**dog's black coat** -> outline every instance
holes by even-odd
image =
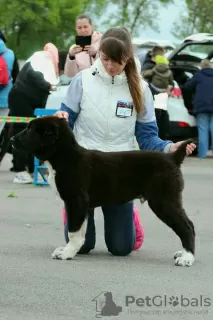
[[[30,122],[27,128],[12,139],[13,146],[18,149],[22,149],[27,151],[43,161],[47,160],[56,172],[55,179],[56,186],[59,193],[66,206],[68,222],[68,228],[70,232],[74,232],[78,231],[88,214],[89,208],[92,208],[109,204],[121,204],[137,198],[147,200],[152,211],[180,237],[184,249],[194,254],[195,246],[195,235],[193,223],[188,218],[182,205],[182,193],[184,185],[180,166],[184,159],[186,154],[186,146],[190,141],[184,142],[176,152],[171,154],[166,154],[162,152],[150,151],[106,152],[83,149],[76,141],[73,133],[65,119],[59,119],[53,116],[48,116],[36,119]]]

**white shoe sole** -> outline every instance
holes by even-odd
[[[29,180],[27,181],[13,180],[13,183],[20,184],[31,184],[34,182]]]

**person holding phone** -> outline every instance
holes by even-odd
[[[64,73],[69,77],[73,77],[80,71],[90,67],[94,62],[96,60],[102,34],[100,32],[94,31],[91,18],[87,14],[82,14],[77,17],[75,23],[77,36],[76,37],[76,43],[70,47],[68,55],[66,60]]]
[[[174,143],[162,140],[158,136],[158,131],[152,94],[147,83],[141,77],[139,64],[137,67],[137,59],[134,55],[130,34],[127,29],[119,27],[107,30],[102,37],[99,50],[99,57],[91,67],[78,73],[73,79],[69,87],[60,109],[54,116],[67,119],[78,143],[86,149],[100,150],[105,152],[134,150],[134,135],[141,149],[156,150],[167,153],[176,151],[182,142]],[[114,255],[123,256],[130,254],[134,250],[139,249],[143,243],[144,236],[139,214],[132,201],[124,204],[104,206],[102,209],[104,217],[105,241],[109,252]],[[94,210],[89,211],[85,242],[78,253],[85,254],[94,249],[96,240],[94,214]],[[186,149],[186,154],[190,154],[196,146],[190,143]],[[67,243],[69,240],[68,229],[65,216],[65,236]]]

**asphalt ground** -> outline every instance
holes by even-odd
[[[4,160],[0,168],[0,315],[0,319],[32,320],[97,319],[165,319],[213,319],[213,270],[212,266],[213,256],[212,252],[213,244],[213,159],[200,160],[191,157],[187,158],[182,168],[185,180],[184,201],[184,206],[196,229],[196,260],[192,267],[178,267],[174,265],[173,254],[182,247],[179,238],[151,212],[146,203],[142,205],[136,200],[145,232],[145,240],[141,249],[126,257],[116,257],[107,252],[104,240],[103,217],[99,207],[95,213],[97,238],[96,247],[89,255],[78,255],[71,261],[51,260],[51,254],[55,248],[65,243],[64,239],[60,203],[53,195],[49,186],[43,187],[31,185],[17,185],[13,184],[14,173],[8,172],[11,165],[9,154]],[[105,302],[104,292],[110,292],[117,307],[118,314],[113,316],[101,316],[100,312]]]

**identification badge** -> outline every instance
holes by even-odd
[[[118,101],[117,103],[116,112],[116,116],[119,117],[125,118],[128,117],[132,116],[133,108],[133,103],[124,101]]]

